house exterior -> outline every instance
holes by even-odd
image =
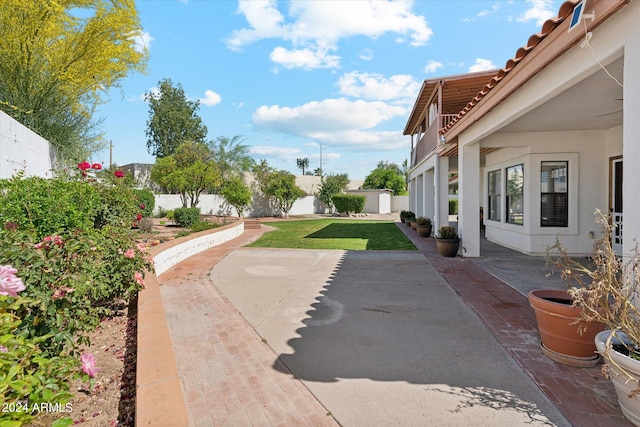
[[[532,35],[503,68],[497,71],[454,117],[441,121],[427,153],[418,152],[410,170],[411,206],[417,214],[433,214],[436,226],[445,223],[447,178],[457,172],[459,195],[458,230],[462,240],[460,256],[480,257],[481,227],[487,239],[527,254],[541,255],[558,235],[572,255],[587,255],[601,230],[594,220],[594,211],[611,212],[617,225],[613,243],[621,254],[630,255],[640,233],[640,199],[635,188],[640,179],[640,129],[640,62],[640,2],[619,0],[566,1],[560,8],[557,17],[544,23],[540,33]],[[429,107],[419,96],[405,131],[414,138],[414,126],[408,126]],[[576,13],[580,6],[584,9],[581,17]]]

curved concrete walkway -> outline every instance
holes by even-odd
[[[502,340],[501,331],[522,341],[521,329],[510,332],[522,319],[491,318],[468,300],[477,282],[493,296],[493,286],[508,287],[467,260],[432,258],[428,240],[418,238],[402,228],[419,246],[421,252],[366,252],[269,250],[240,248],[260,235],[260,230],[248,230],[239,238],[189,258],[159,277],[160,287],[191,425],[361,425],[582,425],[626,425],[615,406],[615,397],[601,391],[607,380],[591,380],[601,401],[589,400],[589,392],[579,396],[584,406],[562,411],[571,423],[556,409],[565,395],[552,387],[543,387],[547,394],[557,392],[552,404],[522,368],[516,353]],[[511,302],[503,301],[504,309],[523,309],[520,293]],[[496,305],[478,293],[476,303],[495,309]],[[535,360],[539,369],[549,370],[543,358]],[[532,333],[525,331],[526,345],[531,344]]]

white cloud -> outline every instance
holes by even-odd
[[[432,73],[438,70],[439,69],[444,67],[442,63],[438,61],[430,60],[425,67],[424,70],[425,73]]]
[[[296,158],[300,157],[302,150],[295,148],[290,148],[278,146],[254,146],[249,148],[249,152],[253,155],[257,157],[279,159],[288,162],[294,161]]]
[[[340,93],[348,96],[372,100],[388,101],[391,100],[401,100],[407,102],[413,102],[420,88],[420,84],[411,75],[394,75],[387,79],[382,75],[374,73],[359,73],[355,71],[342,75],[339,79],[337,83],[340,89]]]
[[[270,59],[274,62],[288,69],[299,68],[307,69],[324,68],[334,68],[339,66],[340,56],[330,55],[325,51],[306,49],[291,50],[281,47],[277,47],[270,53]]]
[[[488,15],[493,14],[498,12],[501,6],[500,3],[494,3],[491,7],[491,9],[485,9],[480,11],[477,15],[479,17],[483,17]]]
[[[407,108],[387,104],[379,101],[351,101],[344,98],[310,102],[296,107],[262,106],[256,110],[253,116],[253,121],[258,128],[266,129],[294,136],[308,138],[323,144],[339,146],[346,150],[388,150],[406,148],[406,139],[402,136],[400,131],[394,132],[371,130],[381,123],[399,116],[407,115]]]
[[[493,64],[491,60],[479,58],[477,58],[475,63],[469,68],[468,72],[473,72],[486,71],[498,68]]]
[[[151,43],[154,39],[150,35],[148,32],[141,31],[132,37],[132,38],[135,43],[135,50],[141,53],[143,53],[149,50]]]
[[[234,50],[239,50],[244,46],[265,38],[277,38],[291,42],[292,49],[280,48],[271,54],[272,60],[280,58],[291,68],[298,66],[308,69],[313,68],[313,64],[324,67],[339,67],[339,57],[328,55],[327,52],[337,49],[337,44],[340,39],[355,36],[365,36],[374,39],[386,33],[400,34],[409,39],[412,46],[423,46],[433,34],[425,18],[412,12],[413,1],[393,1],[387,0],[369,1],[353,0],[331,1],[314,1],[294,0],[290,2],[287,22],[274,0],[240,0],[238,10],[247,19],[248,27],[234,30],[227,40],[228,47]],[[291,52],[299,53],[303,51],[308,61],[292,58]]]
[[[373,53],[374,52],[370,49],[363,49],[359,55],[359,58],[363,60],[368,61],[372,60],[374,56]]]
[[[553,10],[553,4],[552,0],[525,0],[531,7],[523,13],[517,20],[519,22],[527,23],[531,21],[535,21],[536,26],[542,26],[546,20],[552,18],[556,15]]]
[[[215,105],[221,102],[221,96],[215,92],[211,90],[206,90],[205,93],[205,97],[200,99],[199,100],[201,104],[210,107]]]
[[[370,129],[387,120],[406,114],[407,110],[402,107],[393,106],[379,101],[369,102],[360,100],[352,101],[342,98],[337,99],[327,99],[320,101],[313,101],[297,107],[263,106],[259,107],[253,115],[253,121],[258,126],[299,136],[308,136],[318,132],[329,132],[357,129]]]
[[[227,46],[233,50],[237,50],[260,39],[285,36],[286,32],[283,27],[284,18],[277,9],[275,0],[240,0],[238,3],[238,13],[244,15],[250,27],[233,31],[231,36],[227,41]]]

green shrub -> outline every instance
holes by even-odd
[[[450,226],[442,226],[438,229],[438,233],[436,237],[442,239],[456,239],[459,237],[455,228]]]
[[[175,222],[179,225],[186,228],[190,228],[194,223],[200,220],[201,216],[200,212],[200,208],[193,207],[191,208],[179,208],[175,209],[173,213]]]
[[[199,220],[192,224],[190,228],[193,232],[197,232],[211,229],[216,228],[220,226],[220,224],[215,223],[203,220]]]
[[[11,406],[5,407],[0,417],[0,425],[21,425],[31,422],[38,412],[30,413],[35,405],[50,404],[65,408],[72,395],[69,391],[69,381],[80,376],[78,359],[67,354],[46,357],[43,353],[41,346],[46,337],[26,337],[16,331],[22,322],[18,314],[28,308],[34,302],[20,296],[0,296],[0,348],[1,352],[0,375],[0,394],[4,403]]]
[[[333,196],[332,200],[337,212],[342,213],[347,213],[347,214],[351,212],[358,213],[362,212],[366,201],[366,197],[359,195],[346,195],[341,195]]]
[[[175,214],[174,210],[167,210],[165,214],[166,218],[170,220],[171,221],[175,221]]]
[[[420,217],[416,218],[416,224],[418,225],[431,226],[432,224],[431,219],[426,217]]]
[[[25,178],[20,174],[9,180],[0,180],[0,236],[0,265],[12,265],[23,273],[22,279],[27,288],[23,294],[36,302],[20,313],[22,322],[19,328],[26,338],[47,336],[42,345],[44,353],[52,355],[73,348],[85,339],[86,333],[97,326],[101,317],[110,314],[115,301],[129,296],[142,287],[144,271],[152,267],[146,255],[146,248],[137,246],[130,229],[135,213],[135,194],[105,170],[95,179],[84,175],[61,175],[53,179]],[[27,194],[35,194],[34,199],[22,197]]]
[[[458,213],[458,200],[449,200],[449,214],[452,215],[457,215]]]
[[[20,173],[8,180],[0,180],[0,270],[0,289],[6,295],[0,295],[0,391],[5,402],[29,401],[31,405],[38,403],[64,404],[69,399],[68,380],[78,376],[79,345],[88,344],[87,333],[96,327],[102,318],[111,314],[116,303],[129,297],[144,286],[144,271],[153,269],[145,245],[137,244],[131,231],[131,225],[139,208],[136,197],[127,182],[108,171],[85,173],[92,166],[85,161],[77,174],[60,174],[54,179],[26,178]],[[12,425],[28,422],[32,414],[14,412],[0,416],[0,423],[15,421]],[[18,276],[21,289],[7,292],[10,287],[16,285]]]
[[[137,196],[137,200],[139,204],[140,212],[144,217],[152,217],[155,208],[155,197],[152,191],[147,189],[134,189],[133,192]]]
[[[169,211],[164,208],[165,207],[159,206],[154,216],[157,218],[163,218],[167,216],[167,214]]]

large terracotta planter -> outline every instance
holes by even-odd
[[[428,225],[416,225],[416,230],[419,236],[424,237],[429,237],[431,234],[432,230],[432,226]]]
[[[460,238],[452,239],[448,239],[436,238],[436,248],[439,255],[446,257],[456,257],[458,253]]]
[[[546,356],[557,362],[578,367],[588,367],[595,366],[599,361],[599,356],[596,352],[594,340],[596,334],[604,330],[605,326],[603,323],[595,322],[580,325],[576,323],[582,308],[572,306],[570,297],[565,290],[540,289],[529,292],[528,297],[531,306],[534,310],[542,343],[541,347]],[[580,326],[586,326],[586,330],[583,330],[582,335],[578,330]]]
[[[636,425],[640,425],[640,396],[630,397],[628,396],[637,389],[640,376],[640,361],[631,358],[610,348],[607,351],[607,341],[612,331],[606,330],[597,334],[594,341],[597,348],[598,353],[604,355],[606,350],[608,356],[614,363],[607,364],[608,373],[616,391],[618,401],[624,416]],[[630,381],[627,376],[623,374],[615,364],[619,365],[628,373],[636,379]],[[620,341],[613,337],[610,345],[620,344]],[[617,332],[624,339],[624,334]]]
[[[410,221],[410,225],[412,229],[416,230],[417,228],[417,223],[414,219],[413,221]]]

